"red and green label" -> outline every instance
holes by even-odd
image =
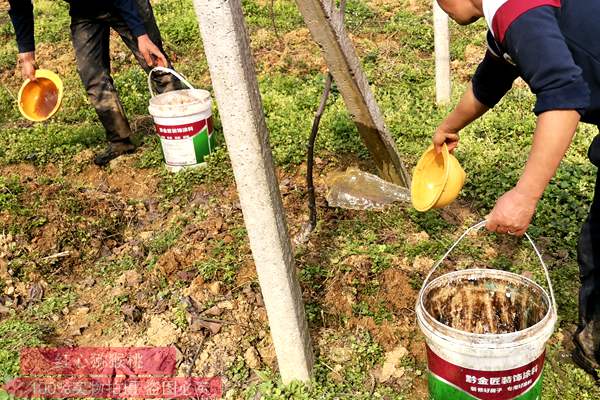
[[[503,371],[480,371],[460,367],[440,358],[427,346],[429,370],[429,388],[431,400],[539,400],[541,396],[541,384],[545,353],[541,354],[536,360],[517,368]]]
[[[166,164],[173,166],[185,166],[198,164],[204,162],[205,156],[209,155],[215,147],[215,135],[213,135],[213,128],[212,117],[183,125],[166,125],[156,124],[156,130],[161,139],[161,146]]]

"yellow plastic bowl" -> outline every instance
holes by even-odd
[[[21,87],[18,96],[18,102],[19,110],[24,117],[31,121],[38,122],[46,120],[56,113],[61,104],[63,95],[63,83],[59,76],[50,70],[38,69],[35,74],[37,81],[26,80]]]
[[[446,206],[456,199],[465,182],[466,175],[459,162],[448,150],[446,145],[444,144],[441,154],[437,154],[432,144],[421,157],[418,162],[413,173],[411,189],[411,197],[414,208],[419,211],[426,211],[432,208],[440,208]]]

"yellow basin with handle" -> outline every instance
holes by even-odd
[[[416,210],[424,212],[433,208],[440,208],[446,206],[455,200],[463,187],[466,177],[465,172],[456,158],[448,150],[445,143],[439,155],[435,150],[432,144],[420,158],[413,172],[411,191],[411,197],[413,205]]]
[[[37,80],[33,81],[28,79],[24,82],[20,89],[18,96],[18,104],[19,110],[24,117],[31,121],[38,122],[46,120],[56,113],[61,104],[63,96],[63,85],[62,81],[58,75],[50,70],[38,69],[35,74]]]

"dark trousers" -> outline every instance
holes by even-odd
[[[111,142],[129,142],[132,132],[110,73],[110,29],[115,30],[134,55],[141,67],[148,73],[152,68],[145,61],[138,48],[137,41],[119,14],[110,12],[92,16],[80,16],[72,15],[71,20],[71,36],[76,56],[78,71],[87,92],[90,101],[94,107],[100,120],[106,131],[107,139]],[[149,0],[136,0],[139,12],[143,20],[148,35],[156,46],[163,50],[162,41]],[[170,74],[153,74],[157,93],[181,88],[179,84]]]
[[[597,175],[594,198],[588,217],[583,225],[580,237],[578,251],[578,259],[580,271],[581,288],[579,298],[579,327],[575,339],[589,357],[595,357],[596,362],[600,363],[600,170]],[[600,166],[600,134],[594,140],[589,150],[589,158],[596,166]]]

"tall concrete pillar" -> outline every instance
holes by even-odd
[[[282,378],[285,383],[295,380],[306,381],[310,379],[313,357],[300,289],[295,272],[292,251],[278,183],[275,173],[264,114],[240,0],[193,0],[197,16],[228,151],[232,165],[251,248],[268,316],[271,333]]]
[[[443,104],[450,101],[451,93],[450,62],[450,45],[448,21],[448,16],[439,6],[436,0],[433,0],[433,14],[434,36],[435,68],[436,100],[437,104]]]

